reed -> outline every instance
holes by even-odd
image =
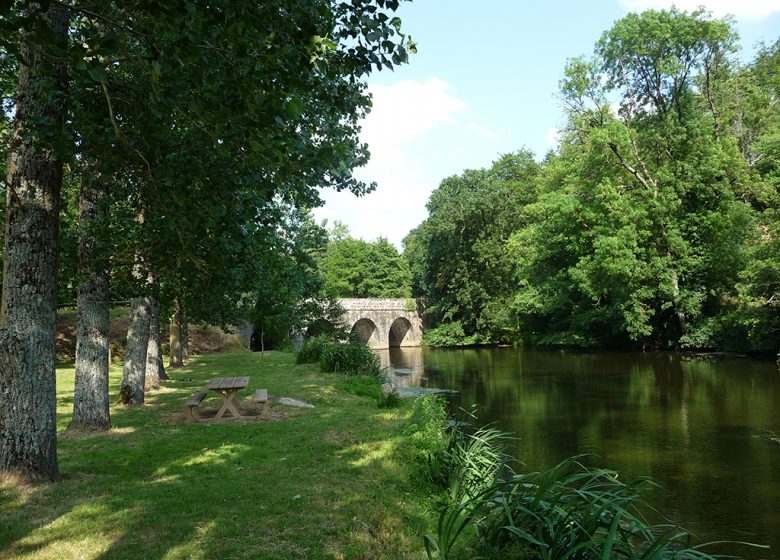
[[[528,473],[515,473],[502,449],[509,435],[491,427],[468,430],[468,424],[456,423],[448,432],[446,449],[438,462],[440,480],[447,480],[446,497],[442,500],[435,533],[423,537],[428,559],[450,560],[469,558],[513,560],[599,560],[617,559],[636,560],[710,560],[727,557],[706,552],[714,543],[697,544],[691,532],[675,524],[652,524],[643,514],[653,511],[642,496],[642,488],[655,484],[648,478],[626,483],[613,471],[584,466],[581,456],[572,457],[547,470]]]

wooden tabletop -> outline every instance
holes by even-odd
[[[218,377],[210,380],[207,386],[208,390],[218,390],[241,389],[247,387],[249,383],[249,377]]]

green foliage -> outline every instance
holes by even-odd
[[[296,357],[296,363],[319,363],[322,371],[340,373],[347,375],[370,376],[377,378],[381,375],[381,370],[378,356],[364,343],[351,339],[347,342],[341,342],[325,335],[306,339]],[[355,382],[358,386],[361,382]]]
[[[331,239],[319,263],[325,282],[325,292],[334,297],[355,298],[401,298],[411,296],[411,275],[406,260],[398,253],[397,249],[384,238],[371,242],[355,239],[337,231],[338,236]]]
[[[323,279],[319,273],[314,255],[323,250],[327,242],[326,230],[315,223],[308,212],[290,207],[284,207],[277,231],[253,262],[255,267],[252,293],[255,301],[250,319],[255,327],[255,343],[253,349],[277,348],[289,343],[289,333],[302,331],[315,321],[321,321],[330,326],[324,333],[331,335],[339,334],[332,325],[337,322],[343,310],[323,293]]]
[[[708,19],[701,11],[690,14],[674,10],[629,15],[602,36],[593,61],[576,60],[569,64],[562,88],[569,110],[569,126],[559,155],[549,161],[544,173],[544,194],[529,210],[531,224],[513,235],[510,246],[523,285],[515,298],[515,308],[530,337],[541,342],[584,345],[631,344],[674,346],[689,328],[722,300],[734,296],[739,272],[746,260],[745,247],[755,223],[751,209],[743,197],[747,168],[734,143],[721,137],[695,83],[705,74],[713,78],[712,67],[733,50],[733,36],[726,22]],[[621,104],[617,114],[612,113],[606,100],[618,95]],[[647,75],[657,76],[659,80],[647,81]]]
[[[319,204],[318,188],[327,187],[363,194],[374,188],[352,176],[352,170],[368,161],[367,147],[358,140],[359,123],[371,104],[364,79],[371,71],[404,63],[416,46],[401,30],[397,1],[358,0],[348,3],[325,0],[253,2],[220,0],[208,3],[190,2],[186,6],[144,2],[102,2],[87,9],[78,3],[57,5],[69,13],[68,49],[50,55],[68,59],[68,82],[63,103],[68,114],[65,130],[54,130],[43,118],[27,131],[40,139],[58,137],[57,153],[66,163],[62,233],[61,301],[72,301],[81,276],[76,274],[77,192],[81,179],[100,181],[109,199],[111,221],[108,233],[87,227],[112,260],[112,299],[125,299],[146,289],[147,271],[160,278],[164,304],[178,298],[184,303],[190,319],[224,324],[247,318],[253,306],[258,329],[271,340],[282,339],[289,322],[300,322],[302,313],[290,302],[306,300],[310,285],[301,276],[301,257],[288,238],[296,211]],[[52,48],[40,16],[50,3],[31,9],[17,1],[0,11],[0,154],[6,153],[22,54],[32,47]]]
[[[344,343],[334,342],[323,347],[319,361],[322,372],[341,373],[347,375],[361,375],[378,377],[381,373],[379,357],[364,343],[354,340]]]
[[[780,92],[780,42],[760,48],[753,64],[741,66],[735,58],[736,38],[732,21],[715,19],[704,11],[685,12],[674,9],[627,15],[601,36],[591,58],[579,57],[568,62],[560,88],[568,119],[558,147],[538,166],[527,153],[505,156],[489,168],[445,179],[428,200],[429,217],[405,239],[405,254],[411,265],[413,292],[425,306],[428,322],[424,342],[436,346],[525,341],[549,345],[735,349],[772,353],[777,352],[780,297],[780,106],[775,102]]]
[[[335,343],[330,337],[324,336],[316,336],[318,337],[307,338],[305,339],[301,348],[296,355],[296,363],[300,364],[309,363],[318,363],[325,351],[325,349]]]
[[[407,458],[412,470],[413,479],[424,481],[433,488],[440,489],[446,487],[447,478],[446,465],[446,454],[450,441],[450,434],[448,430],[448,418],[444,400],[432,394],[415,399],[410,417],[402,432],[403,438],[403,452]]]
[[[402,401],[400,395],[394,388],[387,392],[383,389],[381,376],[354,375],[346,378],[341,385],[343,391],[350,394],[368,397],[375,400],[378,408],[382,409],[399,407]]]
[[[454,321],[441,324],[439,326],[424,330],[423,344],[428,346],[439,347],[470,346],[491,341],[483,337],[478,333],[467,336],[460,321]]]
[[[688,349],[703,350],[721,350],[735,352],[771,355],[780,347],[780,316],[772,307],[741,306],[724,312],[696,323],[680,340],[680,347]]]
[[[622,483],[615,472],[584,467],[575,456],[546,471],[514,475],[505,480],[501,480],[475,498],[455,508],[477,525],[478,545],[487,558],[566,558],[579,559],[602,558],[653,559],[713,559],[717,557],[706,553],[704,545],[697,545],[691,533],[677,526],[669,525],[650,525],[641,512],[647,509],[640,492],[642,482]]]
[[[426,313],[435,326],[444,329],[441,335],[426,336],[428,343],[450,345],[513,340],[518,334],[515,322],[506,312],[516,287],[513,267],[506,251],[506,239],[525,223],[523,208],[537,198],[537,176],[539,167],[528,150],[502,156],[487,170],[468,170],[461,175],[445,179],[431,195],[428,205],[429,217],[404,239],[405,254],[410,264],[414,297],[421,297],[427,304]]]

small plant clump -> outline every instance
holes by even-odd
[[[395,388],[393,388],[387,392],[383,392],[383,396],[378,399],[378,408],[396,408],[400,406],[401,402],[401,396]]]

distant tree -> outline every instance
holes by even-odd
[[[513,305],[530,338],[545,342],[582,345],[631,344],[674,346],[699,322],[736,294],[737,277],[745,262],[745,243],[753,228],[747,167],[734,142],[725,135],[721,114],[708,96],[734,48],[735,36],[728,21],[710,19],[704,11],[688,13],[673,10],[631,14],[615,23],[597,43],[593,60],[575,59],[569,62],[561,88],[569,120],[559,156],[551,159],[544,173],[544,195],[529,210],[530,225],[514,235],[510,244],[521,285]],[[611,106],[614,98],[620,102],[616,113]]]
[[[294,332],[303,332],[309,324],[318,319],[329,317],[328,310],[332,303],[324,293],[324,282],[317,268],[316,256],[324,251],[328,241],[327,233],[323,227],[316,224],[308,211],[283,206],[282,211],[285,216],[272,243],[265,246],[257,257],[256,263],[257,269],[255,286],[252,291],[253,308],[249,317],[255,328],[256,343],[252,349],[261,350],[283,346],[288,343],[290,334]]]
[[[381,237],[372,243],[347,236],[342,238],[331,239],[319,262],[319,267],[325,281],[325,292],[333,297],[346,298],[398,298],[411,297],[411,275],[407,262],[387,239]]]
[[[525,150],[502,156],[489,169],[465,171],[462,175],[446,178],[432,194],[427,205],[430,216],[404,239],[405,250],[413,275],[414,296],[423,298],[427,305],[426,313],[435,328],[425,333],[428,341],[438,345],[453,345],[514,340],[519,334],[510,312],[516,285],[513,266],[506,250],[507,239],[524,223],[524,207],[536,200],[539,167],[530,152]]]

